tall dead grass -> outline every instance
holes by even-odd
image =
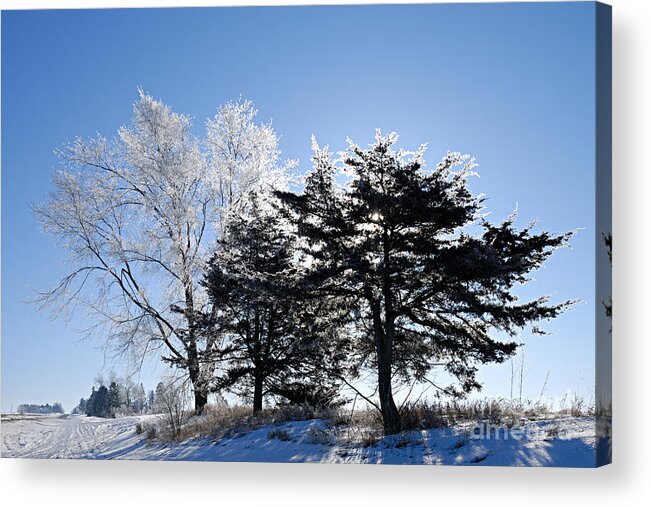
[[[187,414],[176,435],[166,427],[165,419],[161,419],[153,426],[141,427],[140,431],[156,438],[183,440],[195,438],[210,438],[217,439],[240,436],[263,426],[278,425],[288,422],[320,419],[324,420],[327,435],[319,435],[322,441],[336,441],[364,446],[373,445],[383,437],[383,426],[381,416],[375,408],[369,405],[352,410],[347,407],[323,408],[304,405],[267,408],[253,415],[250,405],[208,405],[201,416]],[[494,424],[516,425],[525,419],[534,420],[539,419],[588,416],[594,415],[594,409],[579,396],[574,395],[562,401],[560,410],[542,402],[522,402],[500,398],[496,399],[453,400],[429,402],[405,403],[400,410],[404,432],[450,427],[468,421],[487,421]]]

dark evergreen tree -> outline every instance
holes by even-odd
[[[93,386],[91,394],[87,403],[87,415],[106,418],[112,416],[111,406],[109,400],[109,390],[103,384],[97,389]]]
[[[147,412],[152,411],[154,410],[155,404],[155,394],[153,390],[150,390],[147,397],[147,403],[146,410]]]
[[[95,406],[96,414],[95,412],[95,416],[107,418],[111,416],[111,408],[109,400],[109,391],[106,387],[102,385],[98,389],[96,393],[97,399]]]
[[[86,409],[85,411],[86,415],[90,416],[94,416],[96,411],[95,408],[96,403],[97,399],[97,395],[96,391],[95,386],[92,386],[91,391],[91,393],[86,403]]]
[[[447,391],[462,394],[481,387],[476,378],[478,364],[502,362],[516,351],[516,342],[497,339],[491,330],[512,337],[523,327],[541,320],[554,318],[570,306],[573,301],[551,304],[546,296],[527,302],[519,302],[511,289],[527,281],[529,273],[539,268],[555,249],[566,244],[572,234],[533,233],[533,225],[517,230],[514,215],[494,226],[482,217],[484,198],[472,194],[466,184],[474,165],[469,157],[450,152],[433,170],[424,168],[424,148],[414,153],[393,150],[396,134],[384,136],[377,131],[375,143],[367,150],[351,143],[343,159],[344,170],[351,180],[346,190],[339,190],[336,185],[337,170],[327,150],[314,145],[313,171],[307,176],[303,193],[283,192],[277,193],[305,244],[303,251],[311,260],[310,286],[324,296],[333,295],[357,318],[356,347],[360,366],[371,366],[377,373],[377,391],[386,434],[401,431],[401,418],[393,396],[393,383],[399,378],[426,381],[434,365],[442,365],[459,383]]]
[[[107,398],[108,412],[110,416],[115,417],[116,412],[120,406],[120,389],[116,381],[112,381],[109,386]]]
[[[333,340],[327,341],[323,339],[333,329],[334,313],[326,320],[321,318],[328,310],[326,301],[306,301],[301,266],[296,260],[295,236],[266,199],[253,195],[250,200],[248,210],[230,218],[218,250],[209,263],[205,283],[213,309],[205,327],[226,340],[222,350],[226,361],[215,383],[216,389],[236,389],[243,395],[252,397],[254,412],[262,410],[264,397],[271,394],[291,403],[331,404],[338,393],[339,380],[328,374],[329,369],[335,368],[345,352]]]

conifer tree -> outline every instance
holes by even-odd
[[[109,386],[107,398],[108,412],[109,415],[114,417],[117,410],[120,406],[120,390],[118,384],[114,381],[112,381]]]
[[[146,412],[150,412],[154,410],[156,401],[155,396],[154,390],[150,390],[147,397]]]
[[[300,263],[295,262],[295,237],[288,224],[283,222],[268,199],[253,194],[247,210],[231,217],[217,252],[209,262],[205,283],[213,309],[207,326],[226,340],[224,374],[216,379],[216,388],[237,388],[242,394],[252,397],[254,413],[261,410],[265,396],[272,395],[293,403],[327,404],[332,402],[338,391],[338,381],[327,373],[328,369],[336,368],[343,351],[335,349],[335,341],[328,342],[322,338],[332,330],[333,314],[328,311],[328,319],[319,318],[326,312],[327,302],[310,302],[305,299]]]
[[[86,408],[85,412],[87,416],[92,416],[96,415],[96,410],[95,408],[97,400],[97,395],[96,391],[95,386],[92,386],[90,395],[86,403]]]
[[[95,399],[93,399],[92,407],[92,412],[89,413],[89,415],[106,418],[111,416],[111,410],[109,402],[109,391],[103,384],[90,396]]]
[[[357,318],[355,347],[361,366],[370,366],[376,373],[380,409],[386,435],[401,431],[401,417],[393,397],[393,384],[398,379],[426,380],[434,365],[442,365],[457,382],[446,391],[458,395],[481,387],[476,378],[478,364],[501,363],[516,351],[516,341],[498,339],[494,332],[513,337],[525,326],[556,317],[574,303],[570,300],[553,305],[546,296],[522,303],[513,293],[514,286],[527,282],[529,274],[539,268],[556,249],[567,244],[573,233],[533,232],[534,223],[520,230],[515,227],[516,214],[495,225],[482,216],[484,199],[470,192],[466,180],[473,174],[474,160],[458,153],[449,153],[434,169],[425,168],[424,146],[415,153],[393,150],[397,134],[383,135],[377,130],[374,144],[366,150],[352,143],[343,155],[343,172],[350,180],[346,189],[337,188],[338,170],[329,152],[314,143],[313,170],[307,175],[303,193],[277,192],[304,243],[303,251],[311,260],[310,286],[324,296],[334,296]],[[533,332],[543,332],[534,325]]]

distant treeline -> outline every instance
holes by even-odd
[[[22,404],[18,406],[17,412],[23,414],[23,413],[42,414],[63,414],[64,410],[61,403],[57,402],[51,405],[48,403],[43,405],[31,404]]]

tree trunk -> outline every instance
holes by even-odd
[[[194,337],[194,330],[192,330],[191,335],[187,349],[188,359],[188,371],[194,394],[194,407],[196,415],[201,415],[208,400],[208,394],[206,388],[201,379],[201,374],[198,356],[196,341]]]
[[[263,368],[264,362],[262,356],[262,338],[263,326],[261,321],[260,308],[256,305],[254,312],[254,327],[253,332],[254,336],[253,357],[253,363],[254,367],[253,374],[254,387],[253,400],[253,412],[254,414],[262,410],[263,396],[263,382],[264,378],[263,373]]]
[[[208,393],[205,385],[203,385],[201,378],[201,368],[199,362],[199,358],[197,342],[195,317],[194,310],[194,300],[192,286],[189,281],[189,277],[186,277],[185,288],[185,304],[186,302],[185,314],[188,326],[188,339],[186,347],[188,359],[188,372],[192,384],[194,395],[194,407],[196,415],[201,415],[208,401]]]
[[[383,232],[383,240],[382,244],[383,254],[382,286],[384,309],[384,324],[381,317],[381,305],[378,301],[374,310],[374,324],[377,328],[376,335],[376,341],[378,365],[378,390],[382,412],[384,431],[385,436],[398,433],[402,430],[401,418],[393,398],[392,387],[392,378],[393,346],[395,334],[395,319],[393,301],[393,291],[391,279],[390,238],[386,226]]]
[[[382,414],[384,430],[384,435],[389,435],[399,433],[402,428],[400,415],[393,398],[391,382],[391,363],[385,359],[380,359],[383,354],[378,354],[378,389]]]
[[[378,370],[378,392],[380,400],[380,406],[384,429],[384,434],[389,435],[401,432],[401,420],[399,412],[393,398],[391,380],[392,358],[392,335],[387,336],[382,325],[380,304],[378,300],[372,303],[373,320],[375,335]]]
[[[263,382],[264,378],[261,371],[257,367],[254,374],[254,384],[253,407],[253,412],[255,413],[261,411],[263,407]]]
[[[208,397],[204,390],[198,389],[195,388],[194,394],[195,414],[197,415],[201,415],[208,401]]]
[[[208,401],[208,394],[205,388],[200,381],[200,377],[198,363],[192,363],[191,361],[189,368],[189,375],[193,390],[194,396],[194,407],[196,415],[201,415]]]

